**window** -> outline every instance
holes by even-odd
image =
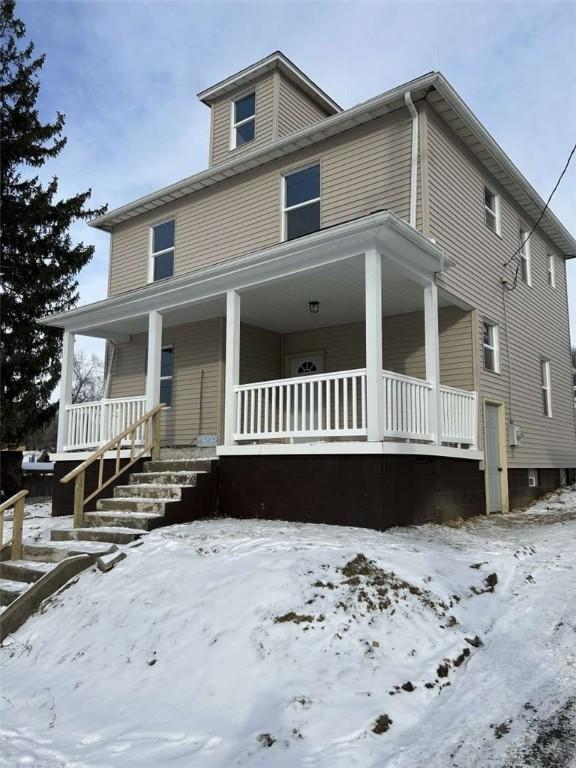
[[[538,469],[528,469],[528,483],[529,487],[537,487],[540,485],[539,478],[539,473]]]
[[[160,402],[165,404],[168,406],[172,406],[173,375],[173,347],[163,347],[161,351],[160,386]]]
[[[255,139],[255,93],[251,93],[240,98],[232,103],[232,137],[231,148],[233,149],[241,146]]]
[[[290,240],[320,230],[320,165],[317,164],[291,173],[284,176],[283,199],[283,240]]]
[[[488,187],[485,184],[484,189],[485,221],[486,225],[494,232],[500,236],[499,196]]]
[[[543,412],[545,416],[550,417],[552,416],[551,385],[550,366],[550,361],[542,358],[541,363],[541,382],[542,392]]]
[[[173,276],[174,270],[174,251],[175,221],[171,220],[151,227],[151,281],[156,281]]]
[[[499,350],[498,327],[497,325],[485,321],[483,325],[483,341],[484,365],[487,370],[499,373]]]
[[[531,284],[531,268],[530,247],[530,243],[528,239],[528,231],[520,227],[519,234],[519,244],[520,266],[520,274],[523,282],[530,286]]]
[[[555,257],[553,253],[547,252],[547,271],[548,283],[552,288],[556,288],[555,279]]]

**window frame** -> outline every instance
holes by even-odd
[[[256,100],[256,90],[252,88],[240,94],[230,101],[230,122],[231,126],[230,145],[230,150],[238,149],[253,143],[256,139],[256,113],[257,109]],[[254,114],[237,122],[235,120],[235,106],[237,102],[251,95],[254,95]],[[239,145],[237,142],[237,129],[250,122],[254,122],[254,135],[252,139]]]
[[[162,369],[160,364],[160,374],[159,378],[160,384],[160,391],[161,389],[161,384],[163,380],[170,380],[171,384],[170,395],[171,395],[170,399],[171,401],[169,405],[167,403],[166,408],[172,408],[174,399],[174,367],[175,369],[174,360],[174,344],[168,344],[161,347],[161,357],[163,351],[168,350],[172,350],[172,373],[168,376],[162,376],[161,371]]]
[[[483,367],[488,372],[500,374],[500,350],[499,327],[497,323],[495,323],[488,319],[483,318],[483,323],[482,327],[483,333],[482,341],[483,361]],[[489,326],[492,330],[493,333],[492,338],[492,345],[486,343],[484,339],[484,334],[485,326]],[[493,351],[494,363],[495,368],[491,368],[486,365],[486,349]]]
[[[485,226],[492,232],[501,238],[501,227],[500,204],[500,195],[495,190],[491,184],[484,180],[484,216]],[[495,207],[493,211],[488,205],[487,207],[485,200],[485,193],[487,189],[490,192],[494,199],[494,203]],[[488,223],[487,218],[488,214],[494,217],[495,227],[493,230]]]
[[[320,221],[319,230],[321,229],[322,213],[322,165],[320,160],[316,160],[303,165],[290,168],[281,173],[281,242],[287,242],[287,214],[292,211],[314,204],[319,203],[320,209]],[[286,207],[286,179],[294,174],[314,167],[318,165],[319,171],[320,193],[318,197],[297,204],[292,206]]]
[[[553,418],[552,399],[551,366],[551,362],[549,358],[541,357],[540,360],[541,387],[542,399],[542,405],[543,413],[546,418]]]
[[[520,263],[520,280],[526,285],[530,287],[532,286],[531,255],[530,240],[528,237],[530,230],[521,223],[518,230],[518,239]],[[523,264],[526,264],[526,280],[523,276]]]
[[[169,279],[174,276],[175,245],[176,237],[176,217],[175,216],[157,221],[149,225],[149,243],[148,276],[148,283],[160,282]],[[157,252],[153,252],[154,240],[154,229],[157,227],[174,221],[174,243],[171,248],[163,249]],[[158,257],[170,252],[171,250],[173,253],[173,266],[171,275],[157,280],[154,279],[154,275],[155,259]]]
[[[552,289],[556,289],[556,256],[552,251],[548,250],[547,253],[547,280],[548,284]]]

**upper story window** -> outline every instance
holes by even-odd
[[[528,231],[521,227],[519,228],[519,245],[520,267],[520,274],[523,282],[530,286],[531,284],[531,265],[530,242],[528,239]]]
[[[160,402],[168,406],[172,406],[173,389],[174,351],[173,347],[163,347],[161,351],[160,386]]]
[[[555,255],[549,251],[547,254],[547,277],[548,283],[552,288],[556,287],[555,262]]]
[[[320,230],[320,165],[317,164],[285,175],[283,181],[283,240],[290,240]]]
[[[174,272],[174,251],[175,229],[175,221],[171,220],[151,227],[151,246],[150,269],[150,281],[156,281],[173,276]]]
[[[499,343],[498,326],[486,321],[483,324],[483,343],[484,365],[487,370],[499,373]]]
[[[256,106],[255,93],[251,93],[240,98],[232,103],[232,140],[231,145],[232,149],[239,147],[255,139],[255,108]]]
[[[552,417],[551,379],[550,361],[546,359],[541,359],[541,382],[542,392],[543,412],[545,416]]]
[[[492,189],[485,185],[484,190],[485,222],[490,229],[497,234],[500,235],[500,204],[499,197]]]

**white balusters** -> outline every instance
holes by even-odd
[[[97,447],[105,443],[143,416],[146,411],[146,397],[109,399],[83,403],[66,406],[68,427],[67,432],[67,439],[63,450],[78,450]],[[137,431],[136,443],[141,444],[144,439],[144,427],[140,426]]]

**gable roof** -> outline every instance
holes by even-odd
[[[216,100],[251,83],[262,75],[275,69],[279,69],[286,78],[290,80],[303,91],[329,115],[335,114],[342,111],[342,107],[332,99],[315,83],[287,57],[279,50],[197,94],[198,98],[205,104],[210,105]]]
[[[109,231],[116,225],[249,170],[344,132],[359,125],[405,107],[404,95],[409,91],[413,101],[426,100],[442,117],[472,152],[533,221],[537,220],[546,203],[522,174],[441,73],[431,72],[357,105],[274,141],[255,147],[227,160],[111,211],[91,221],[89,225]],[[539,225],[565,257],[576,257],[576,241],[549,208]]]

